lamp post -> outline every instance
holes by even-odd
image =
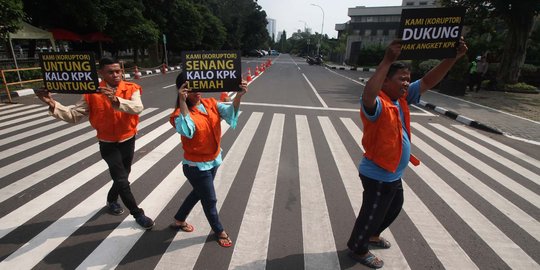
[[[314,4],[310,4],[313,6],[319,7],[321,9],[323,17],[322,18],[322,23],[320,37],[317,46],[317,56],[321,55],[320,54],[320,49],[323,32],[324,26],[324,11],[322,7],[318,5]]]

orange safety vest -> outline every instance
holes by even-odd
[[[139,116],[137,115],[125,113],[114,109],[111,103],[106,96],[100,93],[94,94],[84,94],[84,96],[89,108],[89,120],[91,124],[97,131],[97,138],[103,141],[118,142],[128,139],[137,133],[137,127],[139,120]],[[142,95],[142,90],[140,86],[134,83],[121,81],[118,86],[115,95],[124,99],[131,99],[132,94],[138,90]],[[99,87],[106,87],[106,82],[102,81]]]
[[[364,129],[364,134],[362,140],[362,144],[365,150],[364,156],[369,159],[382,168],[391,172],[395,172],[399,164],[402,152],[403,129],[398,107],[394,105],[390,98],[381,90],[379,96],[381,108],[381,113],[376,121],[369,121],[362,110],[360,113]],[[410,111],[405,95],[398,100],[398,101],[403,112],[406,129],[410,139],[411,138],[410,127]],[[415,165],[420,163],[411,153],[410,161]]]
[[[195,107],[190,110],[190,116],[195,125],[195,132],[192,139],[181,135],[182,146],[184,151],[184,159],[195,162],[205,162],[214,160],[220,154],[221,128],[220,117],[217,105],[217,101],[213,98],[202,98],[201,101],[208,114],[204,114]],[[180,112],[179,107],[171,115],[169,121],[175,128],[175,118],[179,116]]]

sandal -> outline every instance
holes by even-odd
[[[224,237],[223,235],[222,237],[221,233],[216,233],[217,241],[218,244],[222,247],[223,247],[227,248],[232,246],[232,241],[226,232]]]
[[[194,227],[186,222],[182,225],[180,225],[175,222],[173,222],[173,223],[169,225],[169,228],[173,229],[171,230],[179,231],[181,230],[185,232],[192,232],[194,231]]]
[[[384,264],[383,260],[380,259],[370,252],[369,252],[364,256],[359,255],[353,252],[350,252],[350,254],[351,258],[359,263],[371,268],[375,269],[382,268]]]
[[[384,249],[387,249],[391,247],[391,243],[384,238],[380,236],[378,241],[369,241],[369,245],[373,245],[372,246]]]

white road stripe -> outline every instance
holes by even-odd
[[[94,269],[115,268],[122,260],[145,232],[134,222],[133,217],[129,215],[115,228],[85,260],[76,269]],[[145,214],[153,218],[159,215],[161,212],[179,190],[186,180],[182,172],[182,164],[179,164],[166,178],[161,181],[158,186],[138,206],[145,210]],[[173,149],[170,145],[177,145],[179,138],[174,134],[143,158],[146,162],[138,162],[137,168],[141,168],[141,175],[147,170],[169,153]]]
[[[362,191],[363,189],[361,181],[358,176],[358,170],[350,158],[345,158],[349,154],[341,143],[339,145],[338,134],[329,122],[327,125],[323,125],[323,130],[330,129],[331,127],[331,135],[327,136],[327,140],[335,138],[333,143],[329,142],[334,158],[336,161],[340,175],[344,181],[348,196],[355,213],[355,217],[357,217],[359,213],[363,196]],[[375,253],[379,254],[385,263],[385,269],[410,269],[410,268],[390,229],[387,229],[382,236],[393,244],[392,249],[378,249]],[[362,133],[359,127],[349,118],[341,118],[341,120],[355,140],[359,148],[363,151],[364,150],[361,144]],[[347,162],[349,166],[344,166]],[[341,149],[332,149],[338,147]]]
[[[134,226],[131,218],[127,217],[122,222],[85,260],[79,265],[77,269],[92,269],[113,268],[117,266],[137,241],[143,235],[144,231],[139,229],[133,229]],[[173,198],[185,182],[186,180],[182,170],[182,163],[180,163],[139,206],[144,209],[149,215],[158,216],[164,208]],[[171,145],[177,144],[180,140],[177,133],[169,138],[166,142],[161,144],[149,154],[155,155],[155,158],[159,159],[168,153]],[[229,125],[222,121],[222,135],[228,130]],[[143,166],[146,164],[137,164],[145,168],[149,168],[153,166]]]
[[[13,253],[10,256],[0,263],[0,268],[6,269],[11,268],[25,269],[33,267],[55,249],[72,234],[98,212],[102,209],[105,204],[107,192],[112,184],[112,181],[94,193],[44,230],[39,234]],[[156,163],[159,159],[150,152],[134,164],[130,177],[130,183],[136,182],[145,171]],[[102,159],[100,162],[95,164],[100,169],[91,171],[94,176],[98,172],[106,170],[107,166]],[[162,131],[159,135],[170,129],[170,123],[165,123],[157,129]],[[76,187],[70,187],[61,189],[62,191],[69,190],[73,190],[81,184],[79,180]],[[168,149],[173,149],[168,145],[162,143],[159,148],[164,147]],[[66,196],[66,192],[55,191],[61,194]],[[1,226],[4,226],[4,222],[0,222]],[[62,184],[64,188],[67,181]],[[50,194],[47,197],[55,197]]]
[[[478,269],[478,268],[464,250],[459,245],[445,228],[430,211],[427,207],[406,183],[406,181],[403,181],[403,185],[406,203],[405,202],[403,208],[431,249],[435,254],[445,269],[454,269],[458,270],[465,269]],[[424,181],[430,181],[430,179],[424,179]],[[414,165],[408,164],[411,168]]]
[[[13,118],[26,115],[30,115],[43,111],[47,111],[48,109],[48,107],[42,106],[38,106],[40,107],[36,108],[35,109],[36,105],[29,105],[25,107],[25,110],[14,113],[11,113],[4,116],[6,118]],[[10,120],[12,121],[14,120],[16,121],[17,119]]]
[[[7,234],[26,222],[33,217],[46,209],[70,193],[65,192],[75,190],[82,185],[108,169],[106,162],[101,160],[94,164],[40,195],[27,203],[1,218],[0,219],[0,238],[4,237]],[[170,129],[170,123],[164,123],[164,124],[137,140],[135,150],[136,151]],[[105,197],[98,199],[99,203],[104,203]],[[39,178],[38,183],[43,178]],[[133,177],[133,171],[131,175]]]
[[[82,160],[99,151],[99,147],[94,144],[56,162],[55,162],[54,166],[48,166],[25,177],[12,183],[12,184],[0,189],[0,203],[42,181],[49,177]],[[163,112],[139,123],[139,130],[155,122],[162,120],[169,112]],[[156,110],[153,108],[152,109],[148,109],[145,111],[151,111]],[[139,139],[136,143],[141,143]]]
[[[35,135],[46,131],[49,131],[55,128],[60,126],[67,125],[67,123],[62,121],[55,121],[51,123],[46,125],[40,125],[36,128],[21,133],[17,133],[13,135],[5,137],[5,136],[0,139],[0,145],[4,145],[9,143],[27,138],[27,137]],[[6,158],[5,154],[3,153],[6,151],[2,151],[1,153],[0,151],[0,159]],[[18,148],[23,144],[20,144],[8,149]],[[41,141],[43,137],[40,137],[39,140]],[[34,143],[31,147],[35,147]],[[17,126],[18,129],[23,129],[21,128]],[[34,142],[36,141],[35,139]]]
[[[167,250],[162,256],[155,269],[193,269],[204,245],[207,237],[211,229],[199,203],[193,209],[186,221],[194,225],[195,229],[192,233],[178,233],[172,241]],[[216,175],[214,182],[218,200],[217,209],[219,210],[239,170],[241,164],[262,118],[262,113],[255,112],[251,116],[225,157]],[[233,242],[235,237],[231,235]],[[226,224],[223,224],[226,229]]]
[[[438,152],[430,146],[426,144],[426,148],[418,147],[458,179],[491,204],[517,225],[523,229],[537,240],[540,240],[540,223],[521,209],[485,184],[447,157]],[[480,168],[483,173],[492,176],[495,169],[483,164],[481,161],[471,156],[422,126],[416,123],[411,123],[411,125],[418,132],[424,133],[427,136],[449,150],[455,152],[457,157],[467,157],[466,161],[470,164],[474,164],[476,167]],[[510,183],[501,183],[506,186],[517,187],[510,178]],[[419,142],[418,138],[415,142]],[[497,181],[501,180],[493,178]]]
[[[327,104],[324,101],[315,88],[309,80],[305,75],[306,74],[302,73],[303,76],[313,91],[315,95],[318,99],[321,104],[324,108],[328,108]]]
[[[298,148],[299,176],[301,200],[302,225],[304,256],[305,269],[340,269],[340,264],[337,256],[334,236],[332,232],[332,227],[330,223],[326,200],[318,168],[318,164],[310,130],[306,116],[302,115],[296,115],[297,140]],[[310,241],[314,236],[318,237],[316,241]]]
[[[283,129],[285,116],[282,114],[274,114],[269,132],[250,194],[232,256],[228,269],[235,269],[244,267],[248,264],[250,269],[265,269],[271,227],[276,185],[278,175],[280,155],[282,144]]]
[[[42,124],[43,123],[50,122],[54,121],[54,118],[50,117],[44,117],[38,119],[20,124],[7,128],[1,129],[0,131],[0,135],[2,135],[16,131],[20,130],[25,128],[38,126]],[[69,123],[63,122],[67,125]]]
[[[58,144],[53,147],[50,147],[37,153],[28,156],[24,158],[11,163],[3,167],[0,167],[0,175],[8,175],[28,167],[40,161],[48,158],[60,152],[68,149],[72,147],[86,141],[95,138],[95,132],[88,132],[78,136],[62,142]]]
[[[502,165],[530,180],[536,184],[540,185],[540,175],[537,174],[506,158],[471,140],[439,124],[432,124],[431,125],[444,132],[448,135],[469,146],[473,149],[496,161]],[[508,177],[499,172],[495,169],[476,159],[480,163],[474,162],[473,164],[480,170],[491,177],[498,182],[502,184],[512,191],[524,198],[529,200],[538,207],[540,207],[540,196],[533,192],[532,192]],[[460,149],[459,152],[453,152],[461,158],[464,158],[471,155]]]
[[[41,105],[33,104],[29,105],[21,104],[12,104],[14,105],[6,106],[1,106],[0,112],[0,116],[1,116],[5,115],[10,116],[9,114],[14,113],[21,111],[26,110],[30,108],[34,108],[39,106]],[[20,107],[23,106],[25,107]]]
[[[48,116],[48,113],[45,111],[44,112],[40,112],[30,115],[14,119],[7,121],[0,122],[0,127],[8,126],[8,125],[20,123],[27,120],[40,118],[46,116]],[[36,110],[46,110],[48,108],[39,108]]]
[[[461,125],[454,125],[452,126],[462,131],[491,145],[499,149],[528,163],[540,169],[540,160],[538,160],[525,154],[497,141],[474,130],[469,127]]]
[[[531,258],[517,245],[494,225],[463,197],[454,190],[436,174],[423,164],[411,167],[416,174],[442,199],[446,202],[446,204],[456,212],[462,219],[501,259],[507,263],[510,268],[517,269],[538,269],[539,265]],[[431,155],[438,152],[416,136],[415,143],[418,148]]]

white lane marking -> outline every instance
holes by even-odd
[[[323,188],[317,162],[316,155],[308,122],[306,115],[296,115],[296,124],[297,132],[299,181],[300,181],[302,228],[303,239],[311,239],[317,235],[317,241],[303,241],[303,245],[305,269],[340,269],[340,265],[336,250],[335,241],[330,220]]]
[[[315,88],[303,72],[302,75],[305,79],[316,96],[321,104],[324,108],[328,108],[327,104],[324,101]]]
[[[188,234],[184,233],[178,233],[172,241],[167,250],[162,256],[155,269],[193,269],[195,265],[211,229],[201,207],[198,203],[191,212],[187,220],[191,224],[197,229]],[[225,157],[216,175],[214,182],[218,200],[218,212],[221,207],[237,174],[257,129],[262,117],[262,113],[255,112],[250,117]],[[232,237],[233,242],[235,237]],[[182,257],[182,260],[177,259]]]
[[[263,150],[258,168],[249,197],[248,201],[236,242],[229,267],[229,269],[237,269],[244,265],[249,265],[250,269],[265,269],[272,219],[276,185],[278,174],[285,114],[274,114],[267,139]]]

